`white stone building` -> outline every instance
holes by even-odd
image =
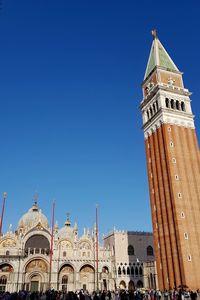
[[[110,249],[111,251],[110,261],[111,261],[112,276],[114,283],[115,288],[129,289],[129,290],[137,287],[156,288],[157,286],[157,278],[155,268],[154,254],[153,245],[153,237],[152,233],[146,232],[122,231],[118,231],[114,230],[114,231],[104,237],[104,245],[106,249]]]
[[[12,232],[12,226],[10,226],[9,231],[0,237],[0,290],[6,290],[11,292],[23,289],[44,291],[50,287],[59,290],[63,289],[68,291],[72,290],[85,289],[92,291],[97,288],[97,272],[95,255],[96,251],[95,232],[95,228],[90,235],[90,231],[85,229],[82,236],[78,236],[78,228],[76,222],[73,227],[68,217],[63,227],[59,229],[56,223],[54,230],[52,264],[51,273],[50,270],[51,231],[46,217],[41,211],[35,202],[32,207],[22,217],[19,221],[16,231]],[[130,288],[141,286],[149,287],[154,284],[152,280],[148,282],[147,278],[151,272],[153,277],[155,273],[154,260],[154,256],[145,255],[145,249],[149,246],[153,247],[152,234],[148,233],[142,233],[116,232],[116,231],[104,238],[104,246],[99,246],[98,257],[98,288],[112,290],[119,287]],[[129,246],[133,244],[135,254],[131,255],[127,255],[127,249],[134,250]],[[132,267],[134,267],[134,276]],[[139,266],[138,264],[137,259],[139,259]],[[128,267],[130,271],[129,275]]]

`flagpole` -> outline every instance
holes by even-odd
[[[2,228],[3,222],[4,212],[5,206],[5,202],[7,195],[7,194],[5,191],[4,193],[2,207],[2,209],[0,221],[0,237],[2,234]]]
[[[98,269],[99,265],[98,264],[99,260],[98,255],[99,254],[98,247],[98,205],[96,205],[96,272],[97,276],[96,278],[97,290],[98,293],[99,289],[99,279],[98,277],[99,275],[98,272],[99,274]]]
[[[51,288],[51,283],[52,267],[52,261],[53,251],[53,247],[54,231],[54,222],[55,206],[55,202],[53,202],[52,215],[52,227],[51,238],[50,253],[50,264],[49,279],[49,288]]]

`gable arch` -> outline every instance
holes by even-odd
[[[86,272],[94,273],[95,271],[94,266],[93,266],[90,264],[86,263],[82,265],[79,270],[80,273],[85,271]]]
[[[0,272],[6,272],[10,273],[14,272],[14,268],[12,264],[10,262],[8,263],[3,262],[1,263],[0,264]]]
[[[25,243],[25,250],[29,248],[39,248],[50,249],[50,242],[47,237],[41,234],[35,234],[31,236],[30,236]]]
[[[35,262],[37,266],[38,263],[38,270],[35,270],[35,272],[38,272],[41,267],[42,269],[42,266],[40,266],[38,261],[44,262],[45,265],[48,273],[49,269],[49,262],[45,259],[42,257],[39,256],[35,257],[33,259],[33,257],[26,262],[23,268],[23,272],[26,273],[27,273],[27,267],[31,265],[30,264],[31,262]]]
[[[73,273],[76,271],[74,265],[70,263],[67,262],[66,264],[66,262],[64,263],[60,266],[59,273],[59,274],[63,271],[65,267],[70,267],[71,269],[72,271],[73,269]]]
[[[17,245],[17,240],[13,239],[15,238],[10,237],[7,237],[3,238],[0,242],[0,247],[2,247],[6,249],[7,251],[7,248],[15,248]]]

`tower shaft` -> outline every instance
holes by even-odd
[[[158,274],[159,288],[164,289],[176,288],[181,285],[186,285],[192,289],[196,289],[200,288],[200,274],[197,269],[200,264],[200,158],[197,138],[194,126],[194,117],[191,110],[190,99],[190,94],[188,90],[184,88],[182,74],[173,62],[157,37],[155,37],[152,46],[143,84],[143,93],[144,97],[141,103],[141,107],[143,118],[148,175],[150,199],[151,205],[154,239]]]

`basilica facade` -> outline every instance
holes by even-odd
[[[52,231],[49,226],[47,217],[41,212],[36,201],[29,210],[21,218],[15,231],[12,230],[12,226],[9,227],[9,231],[0,237],[0,290],[13,292],[18,290],[43,291],[52,288],[57,290],[74,291],[82,289],[86,289],[91,292],[98,289],[103,290],[115,290],[119,288],[128,289],[133,289],[139,287],[152,288],[156,288],[156,271],[154,259],[153,240],[152,233],[117,231],[115,230],[104,237],[103,245],[98,245],[98,269],[97,267],[96,250],[97,244],[95,238],[95,226],[92,231],[84,229],[81,236],[78,232],[78,227],[76,223],[72,226],[69,217],[62,228],[55,224],[52,237]],[[51,253],[51,245],[53,246]]]

